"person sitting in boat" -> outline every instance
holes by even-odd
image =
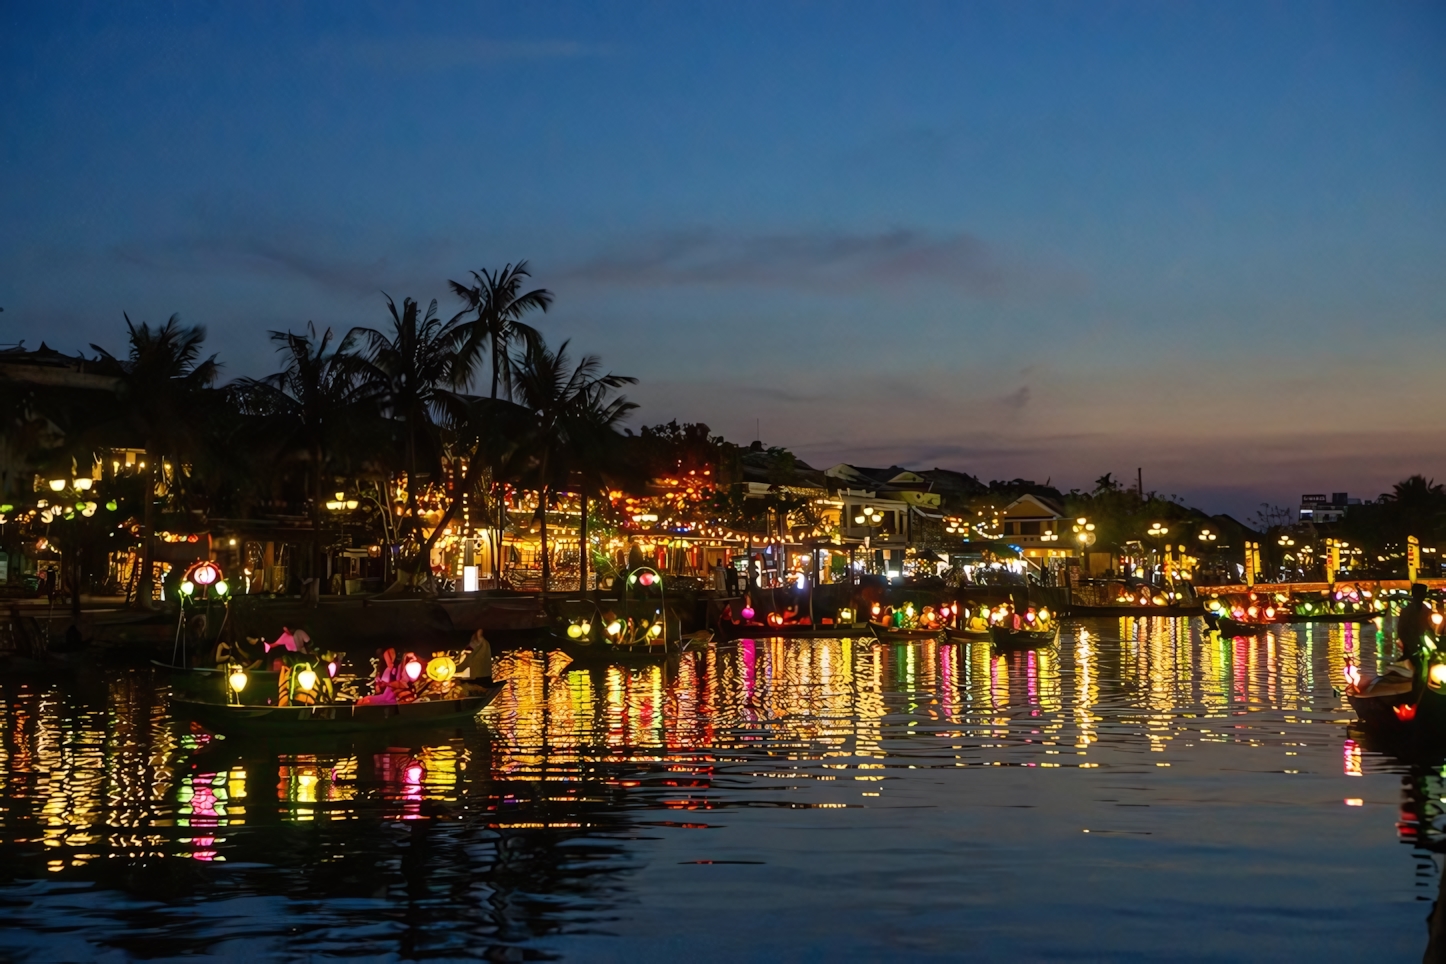
[[[305,652],[304,644],[309,641],[309,637],[304,630],[298,630],[294,632],[287,626],[283,626],[280,636],[273,642],[266,645],[266,649],[268,653],[275,649],[281,649],[293,652]]]
[[[1430,654],[1436,647],[1436,632],[1431,618],[1432,610],[1426,603],[1427,587],[1419,582],[1411,586],[1411,598],[1397,617],[1396,632],[1402,658],[1410,663],[1418,677],[1423,677]]]
[[[397,662],[396,649],[388,647],[381,652],[381,658],[373,679],[373,693],[358,700],[358,705],[394,704],[410,700],[401,698],[404,693],[408,697],[412,696],[410,684],[403,671],[403,666]]]
[[[472,634],[466,650],[462,653],[457,665],[456,678],[489,684],[492,682],[492,657],[490,644],[482,630],[478,629]]]

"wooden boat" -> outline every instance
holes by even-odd
[[[1385,613],[1372,612],[1334,613],[1294,613],[1286,614],[1283,621],[1295,623],[1328,623],[1371,622],[1386,615]]]
[[[232,705],[207,701],[172,699],[170,705],[177,716],[193,721],[212,732],[230,736],[303,736],[423,727],[453,726],[468,722],[501,692],[506,684],[492,684],[480,694],[456,699],[394,704],[359,705],[354,703],[339,703],[310,706],[288,706]]]
[[[990,641],[993,635],[989,629],[977,630],[949,628],[945,630],[946,638],[951,641]]]
[[[934,629],[911,629],[891,627],[876,622],[870,621],[868,625],[875,638],[882,642],[909,642],[937,638],[942,630]]]
[[[1073,617],[1122,617],[1137,618],[1160,617],[1185,617],[1201,615],[1203,608],[1199,603],[1186,605],[1145,606],[1141,605],[1109,605],[1101,606],[1073,605],[1069,607],[1069,615]]]
[[[720,627],[722,638],[726,640],[746,639],[787,638],[838,638],[860,636],[860,629],[853,625],[811,625],[787,624],[780,626],[772,626],[756,624],[722,623]]]
[[[1402,677],[1396,691],[1373,696],[1368,692],[1349,690],[1344,694],[1359,719],[1359,728],[1377,748],[1398,755],[1410,755],[1429,750],[1437,759],[1446,745],[1446,695],[1429,686],[1404,687],[1406,680]]]
[[[991,639],[995,648],[1016,650],[1043,648],[1053,646],[1056,642],[1060,631],[1058,624],[1047,630],[1016,630],[1003,626],[995,626],[991,628]]]
[[[1207,613],[1205,617],[1205,621],[1208,628],[1218,631],[1221,636],[1228,637],[1257,636],[1265,635],[1274,623],[1239,622],[1231,617]]]
[[[209,667],[184,667],[151,659],[152,665],[169,673],[169,683],[173,693],[185,699],[220,702],[226,700],[230,692],[226,673],[221,669]],[[251,669],[246,671],[248,685],[239,695],[240,703],[253,705],[265,705],[276,698],[280,673],[265,670]]]

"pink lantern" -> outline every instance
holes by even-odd
[[[411,681],[415,681],[420,677],[422,670],[422,664],[415,659],[407,661],[405,668],[405,673]]]
[[[755,611],[751,606],[745,606],[741,611],[741,616],[745,621],[754,619]]]
[[[209,586],[215,583],[221,576],[219,568],[210,562],[202,562],[194,566],[188,577],[193,583],[202,586]]]

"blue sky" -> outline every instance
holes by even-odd
[[[816,464],[889,461],[1086,486],[1099,474],[1145,468],[1146,486],[1238,513],[1314,490],[1375,494],[1411,470],[1446,479],[1446,421],[1439,402],[1446,316],[1446,6],[1408,3],[368,4],[8,5],[0,16],[0,342],[120,348],[122,318],[200,322],[233,376],[269,371],[268,328],[383,323],[382,291],[452,305],[445,281],[524,257],[558,300],[543,329],[639,378],[640,421],[703,420],[732,438],[788,445]]]

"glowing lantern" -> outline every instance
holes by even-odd
[[[587,620],[578,625],[582,635],[588,635],[591,631],[591,624]]]
[[[421,676],[423,669],[422,665],[417,659],[413,658],[407,661],[404,668],[405,675],[412,681],[416,681]]]
[[[1430,617],[1433,624],[1439,627],[1443,621],[1443,615],[1438,612],[1434,612]]]
[[[852,623],[854,620],[854,613],[852,609],[848,608],[841,608],[838,612],[838,620],[842,623]]]
[[[784,618],[781,613],[773,612],[766,617],[767,624],[774,626],[781,626],[784,622]]]
[[[432,659],[426,667],[428,677],[437,682],[447,682],[456,674],[456,664],[449,656],[440,656]]]
[[[568,626],[566,632],[569,637],[573,639],[579,639],[582,635],[582,630],[580,624],[573,623]]]
[[[337,675],[338,669],[338,665],[335,660],[333,660],[328,662],[327,667],[329,677],[333,678]]]
[[[741,617],[746,621],[748,620],[752,620],[756,614],[754,609],[750,606],[745,606],[740,612]]]
[[[189,596],[193,594],[195,590],[195,584],[189,580],[186,580],[181,583],[180,592],[184,595]]]
[[[49,481],[49,486],[52,491],[59,492],[65,488],[67,482],[63,479],[54,479]]]
[[[297,681],[298,685],[301,689],[309,691],[315,688],[318,681],[317,674],[310,668],[308,667],[301,670],[297,675]]]
[[[615,620],[607,624],[606,631],[609,636],[617,636],[622,630],[623,626],[621,622],[617,620]]]
[[[109,511],[116,511],[118,507],[118,502],[114,499],[109,499],[105,505],[106,509]]]
[[[661,623],[655,623],[649,630],[649,635],[656,638],[661,635],[663,631],[663,627]]]
[[[231,688],[234,692],[239,693],[244,690],[248,682],[248,678],[245,672],[239,667],[234,667],[228,678],[228,682]]]
[[[229,586],[223,579],[214,584],[213,589],[220,595],[226,595],[229,591]]]
[[[211,562],[201,562],[194,567],[189,575],[190,580],[201,586],[210,586],[219,580],[221,575],[220,570]]]
[[[644,571],[638,575],[638,582],[645,587],[653,585],[656,580],[656,576],[650,571]]]
[[[1433,686],[1440,687],[1446,684],[1446,664],[1438,663],[1431,666],[1429,673],[1429,680]]]
[[[1402,722],[1411,722],[1415,717],[1417,708],[1415,705],[1404,704],[1391,707],[1398,719]]]

